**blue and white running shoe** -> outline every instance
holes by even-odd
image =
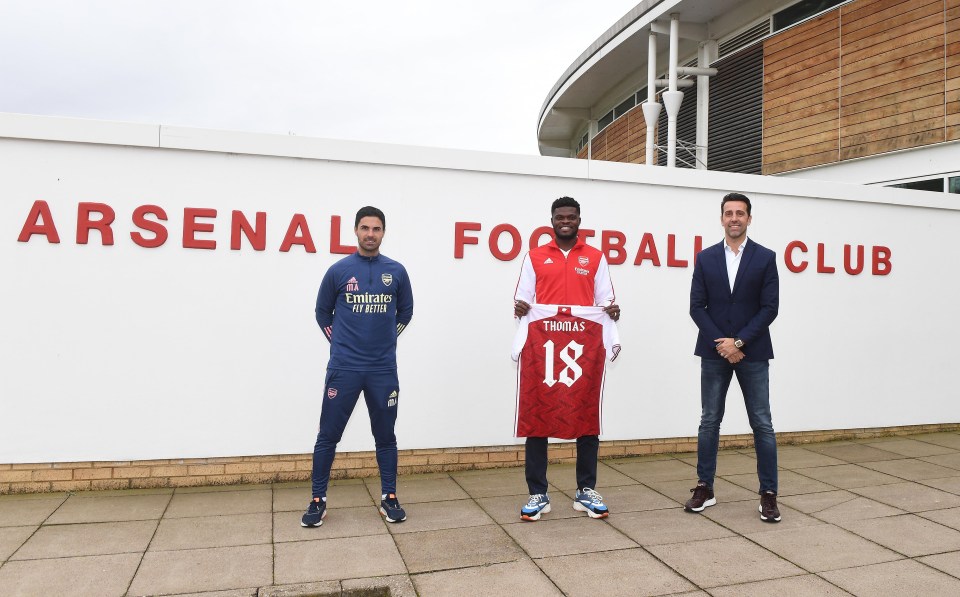
[[[522,508],[520,518],[525,521],[536,521],[540,519],[541,514],[551,512],[549,497],[545,494],[534,494],[529,497],[528,502]]]
[[[607,507],[603,502],[602,497],[594,490],[590,488],[584,488],[576,492],[576,499],[573,503],[574,510],[586,512],[589,517],[597,519],[606,517],[610,514]]]

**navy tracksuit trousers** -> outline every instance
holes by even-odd
[[[376,454],[381,480],[381,490],[383,494],[396,493],[397,461],[397,444],[394,430],[397,416],[399,397],[399,387],[396,369],[383,371],[354,371],[327,369],[321,415],[313,459],[312,486],[313,497],[325,497],[336,448],[362,391],[369,413],[372,433],[375,441]]]

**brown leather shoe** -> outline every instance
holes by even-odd
[[[685,510],[689,512],[701,512],[707,507],[715,505],[716,501],[712,488],[702,482],[698,482],[697,486],[690,490],[694,495],[685,503]]]
[[[777,494],[771,491],[767,491],[761,494],[761,499],[759,509],[761,521],[775,523],[781,521],[781,515],[777,505],[776,495]]]

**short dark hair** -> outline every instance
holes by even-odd
[[[355,228],[359,227],[360,220],[365,217],[375,217],[379,218],[384,229],[385,229],[385,217],[383,212],[378,208],[370,206],[366,206],[357,211],[355,222]]]
[[[724,196],[721,203],[721,214],[723,214],[726,202],[735,201],[744,202],[747,207],[747,212],[748,216],[751,215],[751,203],[748,197],[741,193],[735,192],[731,192]]]
[[[551,218],[556,209],[564,207],[575,207],[578,217],[580,213],[580,204],[576,200],[568,196],[564,196],[557,199],[552,203],[551,210]]]

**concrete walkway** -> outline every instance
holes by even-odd
[[[753,450],[728,450],[721,453],[715,490],[719,503],[701,515],[685,513],[681,507],[696,479],[694,454],[664,455],[602,461],[598,488],[613,513],[604,521],[591,520],[571,508],[575,474],[570,466],[550,467],[552,512],[536,523],[520,523],[518,513],[527,496],[521,468],[402,477],[398,494],[408,513],[407,522],[388,526],[378,514],[378,479],[338,482],[330,489],[328,516],[320,529],[302,529],[298,522],[310,496],[307,484],[150,490],[0,497],[0,595],[153,595],[207,593],[224,597],[260,595],[577,595],[603,596],[690,595],[738,596],[761,595],[960,595],[960,432],[780,447],[781,524],[760,522]]]

